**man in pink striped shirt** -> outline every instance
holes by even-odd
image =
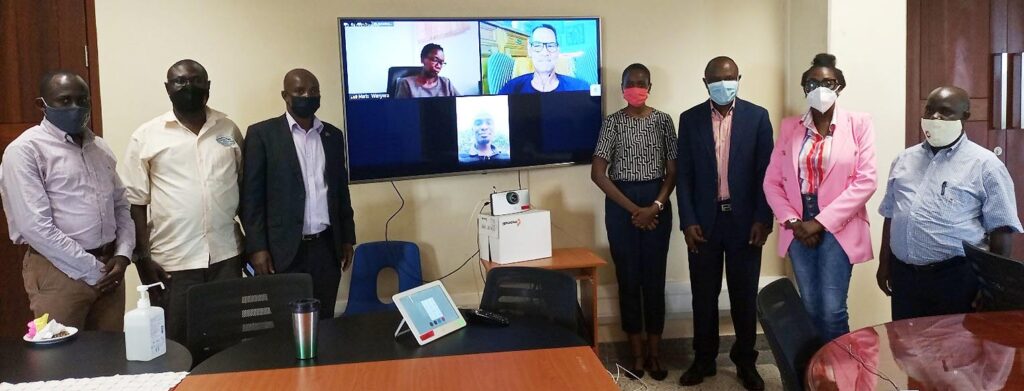
[[[718,352],[718,297],[721,287],[724,267],[729,291],[730,309],[736,332],[736,341],[729,356],[737,365],[738,378],[746,389],[759,390],[765,387],[755,368],[756,298],[761,258],[761,249],[771,228],[772,215],[763,193],[762,184],[773,146],[771,124],[766,110],[749,102],[736,98],[740,76],[737,65],[729,57],[717,57],[709,62],[705,70],[704,81],[711,99],[697,105],[683,113],[680,118],[677,197],[681,224],[689,251],[690,280],[693,292],[695,358],[693,364],[680,378],[680,385],[695,385],[716,373],[715,362]]]
[[[43,77],[36,104],[46,115],[41,123],[25,131],[5,149],[0,167],[0,192],[12,242],[29,246],[23,261],[23,277],[32,312],[37,317],[47,313],[61,324],[91,330],[122,331],[125,306],[123,276],[135,244],[135,234],[124,189],[115,172],[115,159],[107,143],[86,127],[91,109],[88,84],[79,76],[67,71],[59,71]]]

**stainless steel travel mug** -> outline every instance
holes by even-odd
[[[317,353],[317,328],[319,320],[319,314],[320,304],[319,300],[310,298],[293,301],[289,304],[292,311],[294,341],[296,346],[296,357],[301,360],[310,359],[316,357]]]

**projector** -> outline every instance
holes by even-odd
[[[530,202],[528,190],[523,189],[504,192],[491,193],[491,216],[497,216],[511,214],[530,210]]]

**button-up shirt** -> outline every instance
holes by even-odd
[[[123,187],[115,172],[116,160],[107,143],[87,130],[81,147],[68,135],[44,119],[41,124],[25,131],[5,149],[0,167],[0,194],[7,219],[11,240],[16,244],[28,244],[70,278],[94,286],[103,275],[101,269],[104,265],[86,251],[115,241],[115,255],[130,257],[135,245],[135,232]]]
[[[715,150],[718,172],[718,200],[728,200],[730,197],[728,182],[729,157],[731,141],[731,129],[735,104],[735,99],[729,107],[724,117],[716,108],[712,102],[711,105],[713,133],[715,145]]]
[[[801,194],[816,194],[824,176],[826,166],[830,157],[832,142],[832,135],[836,127],[834,115],[829,126],[829,131],[827,135],[821,135],[817,129],[809,110],[802,118],[802,123],[806,129],[806,133],[800,153],[798,163]]]
[[[967,139],[965,134],[959,141],[935,154],[925,142],[900,152],[892,166],[885,196],[879,208],[879,214],[891,220],[889,243],[894,256],[906,263],[921,265],[933,263],[964,255],[962,241],[981,246],[987,233],[1001,227],[1008,227],[1021,233],[1021,224],[1017,215],[1013,183],[1004,164],[991,152]]]
[[[168,271],[177,271],[207,268],[211,264],[238,256],[243,246],[241,232],[235,220],[239,203],[239,184],[242,167],[242,136],[237,126],[222,113],[207,108],[207,120],[197,135],[179,122],[172,110],[141,125],[132,135],[121,166],[121,175],[127,189],[127,198],[132,205],[149,205],[150,253],[153,260]]]
[[[306,196],[304,208],[303,234],[308,235],[321,232],[328,228],[330,224],[327,202],[327,186],[325,180],[325,155],[321,138],[324,125],[318,118],[314,118],[312,128],[308,131],[302,128],[287,111],[286,115],[302,173]]]

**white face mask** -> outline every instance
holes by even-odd
[[[948,146],[955,142],[962,132],[962,122],[959,120],[949,120],[927,119],[921,118],[921,128],[929,145],[936,148]]]
[[[838,97],[837,92],[826,87],[819,87],[809,92],[806,97],[809,107],[823,113],[829,110],[834,104]]]

